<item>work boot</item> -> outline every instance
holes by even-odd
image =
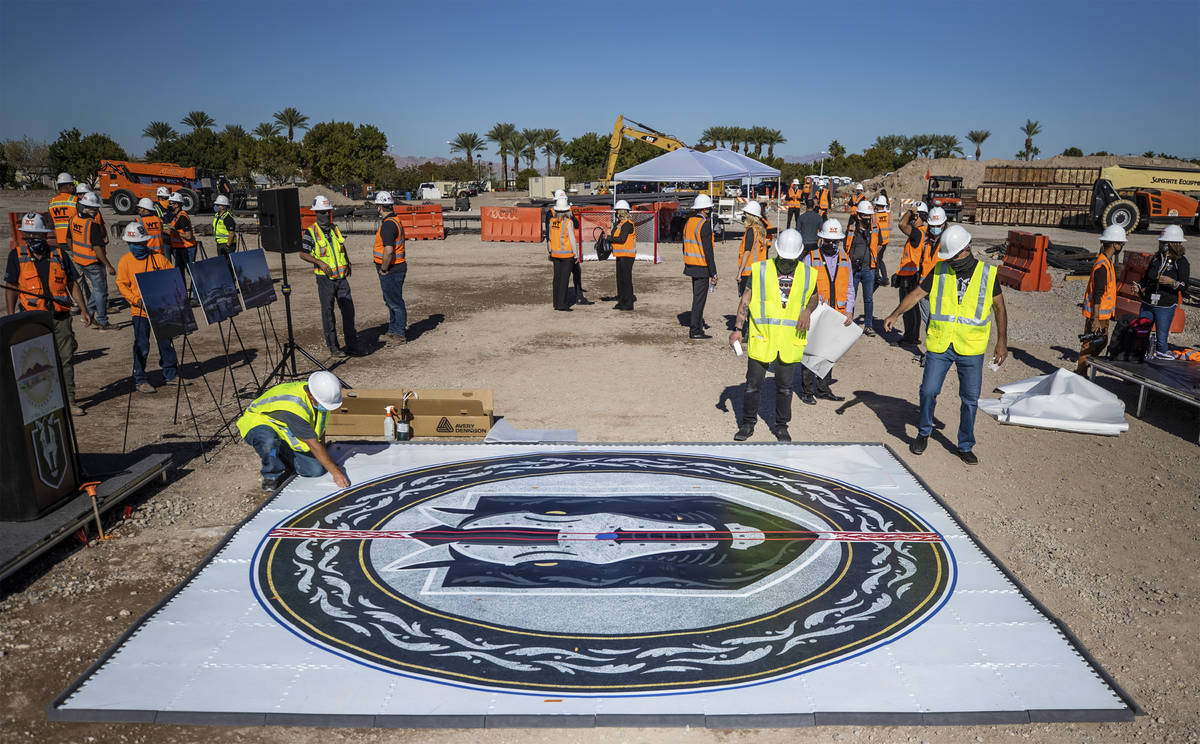
[[[261,485],[261,490],[266,493],[272,493],[279,487],[279,479],[263,478]]]
[[[912,453],[916,455],[922,454],[926,449],[928,441],[928,436],[922,435],[917,435],[911,443],[909,448]]]
[[[86,414],[85,410],[75,402],[71,400],[70,407],[70,411],[72,415],[78,417],[87,415]]]
[[[816,401],[813,395],[809,393],[800,393],[800,399],[802,403],[809,405],[816,405]]]
[[[136,388],[137,392],[145,394],[154,394],[158,390],[147,382],[144,382],[137,385]]]
[[[788,442],[793,441],[786,425],[777,425],[772,432],[778,441],[783,442]]]
[[[864,327],[863,331],[863,335],[869,337],[874,337],[876,334],[872,327],[868,325]]]
[[[595,303],[589,300],[584,296],[581,293],[578,299],[577,298],[576,304],[583,305],[591,305]]]
[[[754,434],[754,424],[741,424],[734,436],[734,441],[744,441]]]
[[[840,402],[845,400],[845,397],[834,394],[831,390],[824,390],[817,393],[815,397],[825,400]]]
[[[958,451],[957,455],[964,463],[972,465],[978,464],[979,461],[977,457],[972,451],[968,450],[969,451]]]
[[[346,352],[339,348],[333,348],[335,349],[330,349],[330,353],[333,358],[338,359],[343,359],[347,357]]]
[[[702,332],[698,333],[689,333],[689,339],[711,339],[712,335]]]

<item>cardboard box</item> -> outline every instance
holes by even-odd
[[[339,438],[383,438],[385,430],[385,411],[389,405],[394,406],[398,412],[402,410],[405,395],[409,393],[407,405],[414,437],[426,437],[483,439],[492,426],[494,409],[492,389],[352,389],[343,391],[343,405],[330,414],[327,427],[327,436]]]

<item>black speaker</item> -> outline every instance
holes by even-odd
[[[298,190],[294,188],[262,189],[258,195],[258,213],[261,244],[264,250],[278,252],[298,252],[301,248],[301,220],[299,208]]]

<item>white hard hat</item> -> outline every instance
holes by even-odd
[[[874,206],[878,207],[887,208],[889,205],[887,198],[882,195],[878,195],[874,201]]]
[[[322,370],[313,373],[308,377],[307,384],[308,391],[320,406],[329,411],[338,409],[342,404],[342,387],[340,381],[333,373]]]
[[[1181,227],[1178,225],[1167,225],[1162,231],[1159,237],[1159,242],[1178,243],[1186,243]]]
[[[1104,229],[1100,236],[1101,243],[1113,243],[1111,242],[1123,243],[1127,242],[1127,236],[1124,228],[1118,225],[1112,225]]]
[[[139,200],[137,207],[140,209],[144,209],[150,211],[155,211],[155,205],[153,201],[146,197],[144,197]]]
[[[175,203],[182,204],[184,200],[182,195],[179,191],[171,193],[171,194],[168,200],[169,203]]]
[[[379,205],[394,205],[394,200],[392,194],[387,191],[380,191],[375,194],[374,200],[374,204]]]
[[[806,175],[805,178],[806,181],[811,181],[813,178],[813,176],[811,175]]]
[[[98,196],[93,192],[88,191],[79,197],[76,203],[84,207],[99,209],[102,205]]]
[[[934,207],[930,212],[926,221],[930,226],[937,226],[944,225],[947,219],[945,211],[942,207]]]
[[[156,197],[161,198],[168,198],[171,193],[169,189],[164,186],[159,186],[156,191]]]
[[[214,201],[214,206],[219,206],[230,207],[230,202],[229,197],[223,194],[222,195],[218,195]]]
[[[556,200],[560,198],[566,198],[567,194],[565,190],[561,189],[556,189],[553,194],[553,195]]]
[[[929,208],[925,202],[921,201],[917,201],[914,205],[914,209],[919,213],[923,212],[928,214]]]
[[[708,209],[713,207],[713,202],[710,196],[702,193],[695,197],[695,199],[692,205],[692,209],[696,211],[704,209]]]
[[[861,183],[857,183],[859,184],[856,184],[855,189],[857,191],[863,191],[864,189],[863,185]]]
[[[784,259],[798,259],[803,249],[803,241],[799,232],[794,229],[787,229],[780,233],[775,242],[775,249],[778,256]]]
[[[831,240],[845,240],[845,235],[842,226],[838,220],[830,218],[826,220],[822,225],[818,235],[819,238]]]
[[[875,210],[873,206],[869,200],[863,199],[856,205],[855,209],[858,214],[869,215],[873,215]]]
[[[149,241],[150,237],[141,223],[135,220],[128,223],[125,227],[122,234],[122,239],[127,243],[141,243]]]
[[[570,205],[566,196],[556,197],[556,198],[553,210],[557,212],[566,212],[571,210]]]
[[[62,172],[58,174],[56,181],[56,185],[73,184],[75,179],[68,172]]]
[[[90,192],[91,190],[87,183],[82,183],[77,184],[75,190],[77,195],[82,195],[82,194]]]
[[[47,226],[45,220],[41,214],[36,212],[27,212],[22,219],[20,230],[21,232],[38,233],[47,233],[52,231]]]
[[[312,211],[332,211],[333,207],[331,203],[327,197],[323,195],[318,195],[313,198]]]
[[[791,183],[794,185],[799,185],[800,183],[799,179],[795,178],[793,178]]]
[[[937,257],[942,260],[947,260],[952,258],[970,245],[972,235],[963,227],[957,224],[947,227],[938,246]]]
[[[631,208],[629,204],[626,200],[619,200],[614,207],[615,210],[622,210],[629,211]]]
[[[743,209],[743,213],[748,213],[757,217],[762,218],[762,213],[761,204],[757,201],[749,201]]]

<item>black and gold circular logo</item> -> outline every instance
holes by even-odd
[[[844,483],[775,465],[708,456],[657,452],[580,451],[531,454],[456,462],[395,474],[338,493],[282,520],[260,543],[252,574],[258,599],[273,616],[300,637],[339,655],[379,669],[448,684],[538,695],[635,695],[680,693],[734,687],[785,677],[848,659],[894,640],[934,614],[948,597],[956,578],[953,555],[943,540],[919,515],[877,495]]]

